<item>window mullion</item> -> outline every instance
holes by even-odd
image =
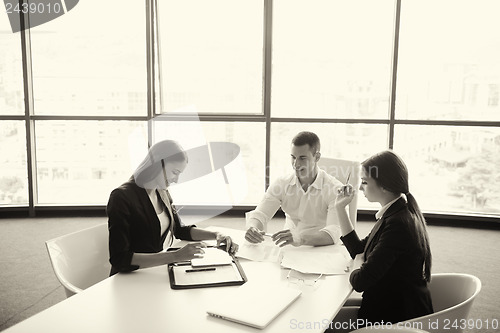
[[[20,10],[20,29],[23,75],[24,102],[25,108],[25,119],[24,117],[26,132],[27,166],[28,186],[28,210],[30,218],[35,216],[35,208],[37,203],[36,164],[35,126],[33,118],[34,112],[33,83],[32,69],[31,46],[31,42],[29,24],[29,13],[25,14]],[[19,4],[21,8],[23,4],[27,0],[19,0]]]
[[[271,92],[272,60],[272,44],[273,0],[265,0],[264,5],[264,52],[263,57],[264,55],[263,96],[263,109],[266,125],[266,129],[265,168],[265,189],[268,188],[270,180],[270,167],[271,123]]]
[[[390,82],[391,92],[390,99],[389,122],[388,149],[393,149],[394,143],[394,137],[395,115],[396,92],[397,84],[397,72],[398,58],[399,44],[400,22],[401,4],[401,0],[396,0],[395,7],[394,35],[393,48],[392,69],[391,84]]]

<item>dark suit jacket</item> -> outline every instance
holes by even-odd
[[[109,246],[110,262],[112,266],[110,275],[120,272],[131,271],[140,268],[131,264],[132,257],[134,253],[156,253],[163,250],[163,242],[166,240],[167,232],[160,236],[160,222],[149,197],[145,189],[138,186],[132,176],[128,181],[111,192],[107,207],[109,238]],[[187,240],[192,240],[190,234],[190,229],[194,226],[184,226],[181,221],[178,215],[174,212],[173,221],[173,233],[176,238]]]
[[[370,234],[361,241],[354,230],[341,238],[353,259],[358,254],[364,252],[365,263],[359,268],[353,271],[350,276],[350,281],[356,291],[363,292],[363,298],[357,317],[373,323],[382,321],[394,323],[429,314],[433,312],[431,298],[423,273],[424,255],[418,244],[415,227],[416,222],[410,214],[405,199],[401,198],[394,202],[375,225]]]

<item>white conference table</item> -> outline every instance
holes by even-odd
[[[41,332],[62,333],[98,333],[176,332],[322,332],[337,313],[351,293],[352,288],[348,280],[349,274],[323,276],[313,287],[302,284],[292,284],[286,280],[289,269],[282,268],[279,263],[250,261],[245,259],[239,259],[248,279],[247,284],[259,285],[278,284],[303,290],[301,296],[263,330],[258,329],[208,316],[206,312],[207,306],[216,298],[233,293],[239,286],[174,290],[170,288],[167,266],[163,266],[139,270],[129,273],[115,275],[7,329],[4,333],[37,333]],[[331,246],[332,251],[346,251],[343,246]],[[252,311],[259,304],[248,304],[248,311]]]

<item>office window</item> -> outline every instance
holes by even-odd
[[[144,122],[122,121],[49,121],[41,120],[36,122],[36,135],[37,143],[36,147],[37,165],[38,204],[106,204],[111,191],[129,179],[139,162],[145,155],[147,151],[147,130]]]
[[[494,107],[499,106],[500,90],[500,85],[498,84],[490,84],[489,87],[488,102],[488,106]]]
[[[234,205],[253,205],[259,202],[265,189],[266,175],[273,181],[279,176],[291,172],[289,152],[291,138],[301,130],[311,130],[321,136],[323,156],[363,161],[367,157],[389,147],[389,142],[410,166],[411,188],[424,211],[499,215],[499,176],[495,172],[499,147],[500,91],[500,45],[498,13],[500,4],[497,0],[461,1],[401,0],[400,30],[396,29],[396,0],[272,0],[201,0],[136,2],[123,6],[116,0],[105,2],[90,0],[81,2],[65,15],[31,29],[29,39],[21,46],[20,34],[11,32],[7,16],[0,17],[0,64],[0,167],[7,172],[0,176],[0,205],[67,205],[105,204],[112,189],[126,181],[147,151],[147,126],[151,126],[154,142],[167,138],[177,139],[188,149],[214,140],[239,145],[240,153],[225,175],[214,171],[212,176],[220,180],[227,176],[242,181],[213,186],[203,177],[172,187],[175,203],[216,205],[230,201]],[[148,123],[147,65],[147,48],[155,55],[152,74],[156,117]],[[146,39],[146,6],[149,2],[156,11],[151,27],[155,38],[152,46]],[[33,81],[23,82],[22,46],[30,56],[26,67],[32,69]],[[25,110],[24,89],[33,92],[34,110]],[[28,171],[34,176],[34,202],[28,202]],[[360,195],[359,208],[378,208],[377,204],[369,203]],[[181,121],[179,115],[186,112],[200,116],[195,120]],[[26,152],[26,134],[34,136],[31,151]],[[264,56],[264,44],[271,49],[271,60]],[[34,157],[34,171],[27,164],[27,156]],[[391,99],[395,100],[395,117],[390,113]],[[397,58],[397,73],[393,73],[392,60]],[[33,128],[25,134],[27,118]],[[429,183],[438,189],[429,193]],[[400,47],[393,50],[396,36]]]
[[[362,118],[386,118],[389,110],[391,60],[394,16],[394,0],[373,1],[367,0],[345,1],[317,0],[275,0],[273,15],[272,82],[272,117]]]
[[[0,53],[0,115],[24,115],[24,99],[23,84],[22,61],[20,42],[20,35],[12,33],[7,14],[3,13],[0,16],[0,49],[2,50]]]
[[[81,1],[70,11],[57,19],[31,29],[31,43],[33,67],[34,102],[35,114],[40,115],[120,116],[147,115],[145,17],[144,1],[134,1],[124,5],[122,1],[114,0],[108,1],[88,0]]]
[[[419,0],[417,1],[402,1],[401,12],[401,24],[396,105],[396,117],[400,119],[444,120],[475,120],[498,121],[500,113],[500,106],[498,102],[498,88],[500,84],[500,35],[496,32],[500,30],[500,22],[497,15],[500,10],[500,2],[495,0],[473,1],[463,1],[445,0],[441,1]]]
[[[182,174],[179,178],[180,184],[172,186],[171,191],[176,203],[182,204],[203,205],[209,204],[216,205],[226,203],[236,206],[241,205],[254,204],[260,201],[261,196],[265,189],[265,124],[256,122],[212,122],[186,121],[182,122],[163,120],[152,120],[155,136],[155,142],[167,139],[172,139],[177,141],[187,150],[205,145],[209,142],[227,142],[237,144],[240,149],[238,156],[225,166],[226,176],[224,176],[219,168],[213,172],[200,174],[196,179],[192,179],[186,182],[186,178]],[[199,167],[193,163],[187,165],[186,174],[191,174],[192,168]],[[210,165],[201,169],[211,169]],[[226,186],[225,177],[229,178]]]
[[[226,114],[233,113],[256,114],[262,113],[263,0],[216,0],[212,1],[200,0],[189,0],[177,1],[169,0],[167,1],[158,1],[159,43],[159,55],[162,113],[174,112],[188,108],[199,113],[219,113]]]
[[[1,126],[0,137],[0,205],[25,205],[28,201],[27,171],[26,140],[24,122],[20,121],[12,121],[2,120],[0,126]]]
[[[276,180],[280,176],[292,173],[290,154],[291,141],[295,135],[301,131],[311,131],[317,134],[321,142],[321,157],[336,158],[357,161],[361,162],[373,154],[386,149],[387,143],[387,125],[351,124],[335,124],[301,123],[272,123],[271,140],[271,161],[270,165],[271,175],[271,181]],[[373,208],[378,206],[367,201],[361,193],[359,196],[358,206],[362,208]]]
[[[395,129],[395,149],[404,159],[408,166],[410,174],[410,190],[416,197],[422,209],[429,211],[500,214],[500,193],[497,188],[500,181],[500,172],[497,168],[500,164],[500,129],[493,127],[434,126],[399,125]]]

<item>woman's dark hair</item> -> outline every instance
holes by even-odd
[[[408,170],[403,160],[393,151],[387,150],[374,155],[361,163],[365,173],[377,183],[377,185],[393,193],[398,194],[402,193],[406,195],[408,208],[415,222],[415,229],[419,245],[424,254],[424,262],[423,273],[425,280],[429,282],[431,277],[431,272],[432,258],[426,226],[426,221],[415,199],[409,190],[408,174]]]

